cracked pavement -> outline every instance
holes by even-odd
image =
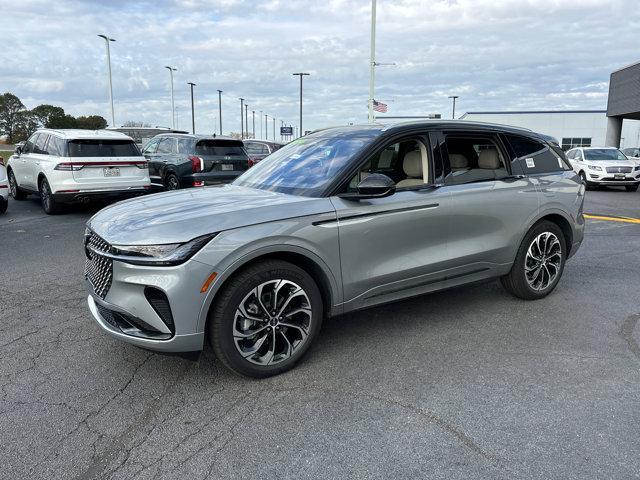
[[[522,478],[640,478],[640,267],[640,225],[590,220],[582,249],[567,265],[562,281],[550,298],[528,303],[508,296],[495,282],[466,286],[325,321],[319,340],[296,370],[262,381],[240,378],[224,370],[208,349],[196,360],[148,352],[107,337],[92,320],[85,304],[82,241],[84,222],[97,208],[80,206],[61,216],[46,217],[35,198],[10,204],[8,214],[0,218],[0,479],[14,479],[297,478]],[[605,190],[587,192],[586,212],[640,217],[640,193]]]

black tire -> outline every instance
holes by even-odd
[[[39,184],[39,190],[41,199],[42,207],[46,214],[50,215],[54,215],[60,213],[61,207],[59,203],[55,201],[53,196],[47,178],[42,178]]]
[[[177,176],[173,173],[168,173],[170,174],[167,174],[164,181],[164,185],[166,190],[178,190],[182,187],[180,187],[180,182]]]
[[[24,191],[22,191],[18,185],[14,174],[12,170],[9,170],[8,175],[9,185],[11,197],[15,200],[20,201],[26,199],[27,195]]]
[[[0,214],[4,214],[7,210],[8,205],[8,201],[3,198],[0,198]]]
[[[323,317],[323,303],[321,293],[313,279],[302,269],[288,262],[276,260],[267,260],[252,265],[240,271],[232,277],[219,293],[209,314],[207,334],[216,356],[230,370],[241,375],[257,378],[263,378],[275,375],[291,369],[304,355],[320,330]],[[270,282],[276,282],[280,279],[291,282],[302,289],[304,296],[300,298],[290,294],[289,305],[293,308],[299,306],[295,302],[300,301],[303,307],[308,301],[311,313],[296,318],[308,319],[308,325],[304,330],[283,326],[277,322],[276,318],[261,314],[262,308],[257,306],[258,301],[248,305],[256,307],[252,315],[265,317],[260,322],[244,321],[242,316],[235,318],[240,305],[246,306],[253,292],[258,286]],[[252,325],[243,331],[267,331],[237,342],[254,341],[251,348],[260,343],[261,347],[253,354],[243,356],[240,352],[235,340],[234,329],[243,324],[237,322],[248,322]],[[286,348],[289,354],[273,364],[259,365],[250,361],[263,349],[267,359],[272,339],[275,339],[273,345]],[[259,304],[270,309],[270,296],[263,296],[264,301]],[[292,313],[292,317],[286,320],[287,314],[282,315],[281,320],[285,322],[294,323],[292,319],[296,314]],[[264,343],[254,340],[260,336],[265,336]],[[278,348],[274,347],[271,360],[276,359],[275,355]],[[283,295],[280,301],[287,303]],[[290,291],[299,291],[292,287]],[[269,288],[264,286],[263,292]],[[298,336],[302,340],[294,340]],[[291,347],[297,341],[297,346]],[[307,336],[302,335],[303,330]]]
[[[636,192],[638,189],[639,185],[637,184],[635,185],[629,185],[625,186],[627,192]]]
[[[566,243],[562,230],[555,223],[548,221],[541,221],[532,227],[525,236],[518,250],[515,261],[509,273],[500,279],[503,286],[508,292],[521,299],[532,300],[543,298],[554,290],[562,275],[566,261],[567,250]],[[544,233],[551,233],[558,241],[560,245],[560,259],[557,274],[544,288],[536,289],[532,287],[527,279],[525,271],[525,264],[531,260],[527,257],[530,246],[533,244],[534,240]],[[552,258],[545,255],[542,258]],[[542,268],[539,272],[543,275]],[[546,271],[550,272],[547,266]],[[535,273],[537,270],[531,270]]]

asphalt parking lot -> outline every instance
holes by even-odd
[[[496,282],[463,287],[326,321],[319,340],[296,370],[262,381],[239,378],[223,369],[208,350],[197,360],[155,354],[115,341],[101,332],[85,306],[82,239],[84,224],[96,207],[80,207],[65,215],[47,218],[36,198],[22,202],[11,201],[7,215],[0,217],[0,444],[0,478],[38,478],[315,478],[640,478],[640,257],[640,224],[589,219],[584,245],[567,266],[557,290],[543,301],[525,302],[508,296]],[[640,193],[604,190],[587,192],[586,212],[640,218]]]

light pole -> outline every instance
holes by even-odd
[[[460,97],[457,95],[451,95],[453,96],[448,96],[448,98],[452,99],[452,119],[455,119],[455,113],[456,99]]]
[[[221,136],[223,131],[222,128],[222,114],[221,99],[221,95],[223,92],[223,91],[218,89],[219,105],[219,131]]]
[[[241,128],[241,139],[244,139],[244,130],[243,119],[244,111],[243,113],[244,107],[244,98],[240,98],[240,102],[241,102],[240,106],[240,110]]]
[[[281,143],[283,140],[282,127],[284,127],[284,122],[285,121],[281,120],[281,133],[280,135],[281,139]]]
[[[111,117],[112,127],[115,127],[115,119],[113,98],[112,87],[112,76],[110,56],[110,42],[115,42],[116,40],[105,35],[100,34],[96,36],[104,39],[106,44],[107,59],[108,73],[109,99],[111,111]]]
[[[178,70],[175,68],[171,66],[165,66],[165,68],[169,70],[170,76],[171,98],[172,123],[172,128],[176,130],[176,119],[174,99],[174,91],[173,72]]]
[[[372,0],[371,23],[370,53],[370,74],[369,91],[368,114],[368,123],[374,123],[374,111],[375,79],[375,68],[376,64],[375,57],[375,52],[376,8],[376,0]]]
[[[265,114],[265,140],[268,140],[268,116],[269,115]]]
[[[254,140],[256,138],[255,131],[255,110],[252,110],[252,124],[253,136]]]
[[[299,94],[300,98],[299,113],[299,119],[300,131],[303,131],[302,122],[302,106],[303,82],[303,78],[304,76],[308,76],[311,74],[302,72],[297,72],[299,73],[294,73],[291,75],[298,76],[299,76],[300,82],[300,89]]]
[[[276,139],[276,118],[274,117],[272,118],[273,122],[273,140],[275,143]]]
[[[260,127],[260,137],[262,140],[263,136],[262,121],[263,111],[260,111],[259,121]]]
[[[249,138],[248,119],[248,104],[245,104],[245,125],[246,137]]]
[[[195,120],[194,99],[194,94],[193,87],[197,85],[196,84],[192,82],[187,82],[190,87],[191,99],[191,103],[192,123],[192,133],[195,134]]]

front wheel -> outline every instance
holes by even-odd
[[[26,199],[26,195],[19,187],[13,171],[9,169],[8,175],[10,194],[14,200],[18,200],[18,201]]]
[[[301,359],[319,332],[323,316],[323,304],[321,294],[315,282],[305,271],[289,262],[270,260],[250,266],[233,277],[220,293],[210,313],[208,335],[216,355],[226,367],[237,373],[251,377],[262,378],[278,374],[290,369]]]
[[[505,289],[515,296],[524,299],[531,300],[543,298],[554,290],[562,275],[566,259],[566,245],[563,233],[555,223],[547,221],[542,221],[531,228],[520,245],[515,261],[509,273],[501,278],[501,282]]]
[[[54,198],[47,180],[46,178],[43,178],[40,183],[39,188],[42,206],[46,214],[51,215],[55,215],[61,211],[60,205]]]
[[[626,191],[631,192],[636,192],[638,189],[639,185],[637,184],[633,185],[629,185],[625,186],[626,190]]]
[[[8,201],[2,198],[0,198],[0,214],[4,214],[6,212],[8,205]]]

